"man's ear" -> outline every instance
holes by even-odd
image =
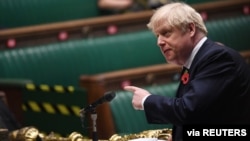
[[[196,31],[195,24],[193,23],[189,23],[188,26],[188,31],[191,36],[195,36],[194,35]]]

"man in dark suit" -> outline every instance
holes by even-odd
[[[157,95],[153,95],[147,90],[133,86],[126,86],[124,89],[133,93],[132,103],[134,108],[138,110],[144,110],[149,123],[169,123],[174,124],[172,138],[175,141],[183,141],[183,127],[186,125],[231,125],[250,124],[250,71],[249,67],[239,53],[228,47],[219,44],[207,38],[207,30],[200,15],[191,7],[184,3],[177,2],[165,5],[157,10],[151,18],[148,26],[157,37],[157,43],[161,50],[167,62],[183,66],[183,71],[179,87],[175,98],[164,97]]]

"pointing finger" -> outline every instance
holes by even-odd
[[[125,86],[124,89],[125,90],[132,92],[136,91],[138,88],[134,86]]]

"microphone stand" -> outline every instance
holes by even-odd
[[[94,141],[98,141],[97,129],[96,122],[97,118],[97,114],[95,110],[93,110],[95,109],[91,110],[91,116],[93,127],[92,136],[92,140]]]
[[[90,107],[92,108],[88,111],[91,113],[91,118],[93,126],[92,139],[92,141],[98,141],[97,128],[96,123],[97,117],[97,113],[94,107]],[[80,111],[80,117],[82,125],[83,129],[84,127],[84,118],[87,113],[87,112],[84,111],[84,109]]]
[[[99,99],[85,108],[86,109],[81,109],[80,112],[80,116],[82,123],[83,128],[84,126],[84,120],[85,114],[89,112],[91,113],[91,117],[93,124],[93,130],[92,137],[93,141],[98,141],[97,130],[96,122],[97,118],[97,116],[96,109],[95,109],[98,105],[103,103],[104,102],[110,101],[115,97],[115,93],[111,91],[112,92],[108,92],[104,94],[104,96]]]

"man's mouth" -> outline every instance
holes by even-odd
[[[170,51],[170,49],[165,49],[163,52],[164,54]]]

